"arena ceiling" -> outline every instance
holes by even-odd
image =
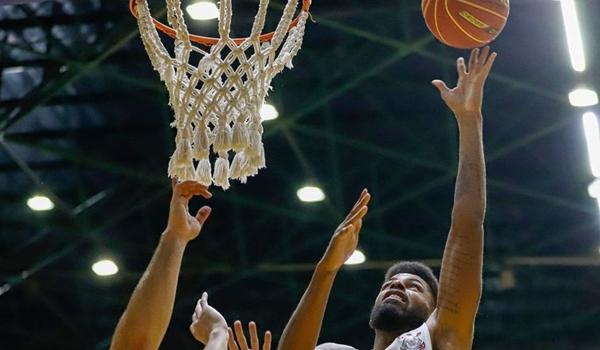
[[[302,51],[294,61],[294,68],[277,77],[268,100],[279,109],[280,118],[264,123],[268,167],[245,185],[234,184],[227,192],[214,189],[213,213],[201,236],[189,246],[184,261],[173,320],[162,349],[192,349],[197,347],[187,329],[194,303],[204,289],[228,320],[256,320],[261,328],[270,328],[277,339],[308,281],[312,269],[338,223],[364,186],[374,195],[359,245],[368,262],[341,272],[333,289],[321,340],[343,342],[366,350],[373,344],[367,318],[385,268],[397,259],[419,259],[437,268],[448,230],[457,157],[456,123],[429,82],[435,77],[455,81],[454,59],[468,53],[448,48],[435,41],[424,26],[418,0],[345,1],[315,0]],[[138,36],[137,28],[124,0],[65,0],[57,1],[22,1],[17,5],[0,6],[0,282],[0,336],[3,349],[107,349],[113,329],[165,226],[170,187],[165,168],[174,145],[166,92],[149,63]],[[509,24],[493,48],[500,54],[486,88],[484,108],[488,183],[484,292],[476,327],[475,349],[599,349],[600,241],[598,204],[586,193],[592,179],[581,122],[582,110],[569,106],[566,93],[581,83],[600,90],[600,47],[593,34],[600,32],[600,3],[595,0],[577,0],[589,65],[585,74],[574,73],[569,64],[559,2],[546,0],[513,0]],[[257,0],[234,0],[234,35],[250,27]],[[300,203],[295,189],[309,183],[323,187],[328,200],[315,204]],[[122,270],[115,277],[99,279],[89,268],[100,257],[112,257]],[[57,205],[52,212],[34,213],[24,204],[33,193],[46,193]],[[215,24],[187,21],[195,33],[215,33]],[[269,24],[272,28],[283,2],[273,0]],[[159,14],[165,5],[154,0],[153,9]]]

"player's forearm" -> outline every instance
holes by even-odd
[[[482,136],[482,119],[481,112],[469,117],[458,117],[459,137],[459,165],[456,183],[452,219],[453,224],[461,224],[465,223],[477,225],[481,225],[484,219],[486,204],[486,191],[485,179],[486,175]]]
[[[317,267],[308,286],[297,307],[290,319],[283,332],[278,345],[278,350],[303,350],[314,349],[317,344],[325,311],[329,296],[337,271],[326,271],[317,265]]]
[[[214,330],[210,333],[209,338],[204,350],[227,350],[228,334],[226,328],[219,328]],[[256,349],[259,350],[261,349]]]
[[[182,258],[187,243],[176,238],[168,232],[164,232],[149,265],[135,289],[124,313],[117,326],[111,347],[112,350],[126,349],[131,350],[153,350],[158,348],[167,329],[171,317]]]

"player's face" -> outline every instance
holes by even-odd
[[[370,323],[372,328],[385,331],[394,331],[406,329],[413,327],[416,328],[425,322],[434,309],[434,297],[427,283],[420,277],[416,275],[405,273],[401,273],[394,276],[384,283],[376,299],[372,310]]]

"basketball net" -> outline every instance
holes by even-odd
[[[170,125],[177,129],[175,141],[176,147],[168,166],[168,176],[182,181],[193,180],[207,186],[213,184],[227,190],[230,186],[229,179],[235,179],[245,184],[248,177],[256,175],[260,169],[265,167],[265,154],[262,139],[263,129],[261,122],[260,109],[271,86],[272,79],[286,67],[292,69],[292,60],[301,47],[308,11],[301,10],[297,24],[289,30],[299,0],[288,0],[275,32],[270,40],[261,43],[260,35],[263,29],[269,0],[260,0],[258,11],[249,37],[237,44],[230,36],[232,13],[231,0],[221,0],[218,27],[220,39],[206,50],[192,44],[184,19],[180,0],[166,0],[168,22],[174,30],[175,49],[174,57],[165,49],[153,22],[147,0],[137,0],[137,20],[143,43],[153,67],[159,74],[169,93],[169,104],[174,111],[174,122]],[[190,59],[193,54],[202,56],[197,65],[190,64]],[[230,152],[234,155],[230,163]],[[216,158],[213,165],[211,158]]]

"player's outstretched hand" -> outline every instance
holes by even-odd
[[[334,272],[339,270],[347,259],[351,256],[357,246],[359,235],[362,225],[362,220],[368,211],[368,204],[371,197],[367,189],[364,189],[354,206],[346,217],[335,231],[332,237],[325,253],[318,265],[320,269],[329,272]]]
[[[186,242],[190,241],[197,237],[201,230],[204,223],[210,214],[212,209],[208,206],[202,206],[193,217],[189,212],[188,204],[191,198],[195,196],[200,196],[206,199],[212,198],[212,194],[208,191],[207,187],[193,181],[185,181],[177,184],[174,179],[173,184],[173,192],[170,204],[169,217],[166,231],[166,234],[174,236]]]
[[[490,48],[487,46],[481,50],[477,49],[472,50],[468,65],[466,67],[464,58],[460,57],[457,61],[458,80],[457,86],[451,89],[441,80],[435,80],[431,83],[440,91],[442,98],[448,106],[454,113],[457,118],[469,117],[471,115],[480,115],[482,106],[484,84],[489,74],[497,55],[495,52],[490,54]]]
[[[190,330],[195,339],[206,345],[210,335],[210,333],[221,328],[224,332],[227,328],[227,323],[223,316],[214,308],[208,304],[208,295],[205,291],[202,296],[198,301],[192,317],[192,322],[190,326]]]

